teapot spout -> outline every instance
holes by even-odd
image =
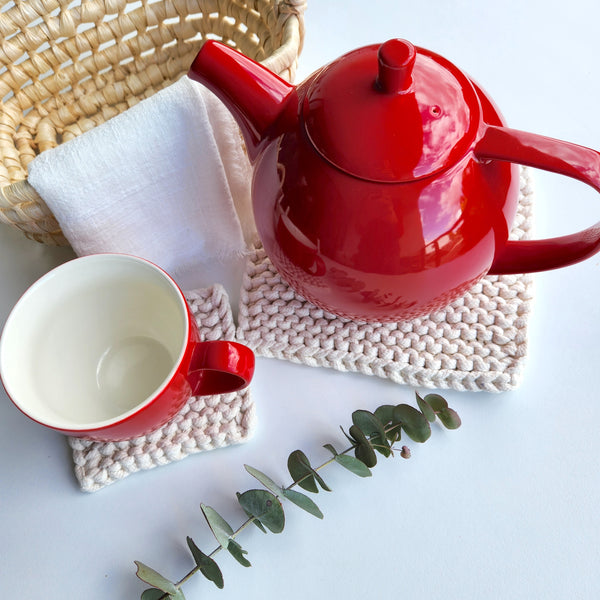
[[[250,160],[254,161],[260,152],[263,142],[267,137],[269,131],[281,114],[295,87],[279,77],[263,66],[223,43],[212,40],[207,40],[193,62],[188,74],[190,78],[203,84],[223,102],[233,115],[242,132]]]

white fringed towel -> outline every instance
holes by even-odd
[[[228,269],[238,264],[254,231],[250,202],[251,168],[236,124],[229,112],[217,98],[199,83],[184,77],[177,82],[86,133],[36,157],[29,166],[29,181],[45,201],[57,219],[66,237],[78,255],[106,252],[121,252],[143,257],[159,265],[173,276],[184,289],[192,289],[214,283],[223,283],[229,275]],[[210,274],[202,279],[203,267],[209,268]]]

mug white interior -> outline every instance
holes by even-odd
[[[30,417],[49,426],[63,429],[80,430],[102,427],[123,419],[159,394],[175,373],[185,351],[189,325],[185,300],[176,284],[159,268],[141,259],[125,255],[101,254],[76,259],[53,270],[33,285],[19,301],[7,320],[0,344],[0,370],[5,388],[13,401]]]

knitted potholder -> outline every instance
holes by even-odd
[[[261,245],[257,244],[247,263],[241,298],[238,332],[238,338],[253,348],[258,355],[288,360],[294,362],[377,376],[417,387],[498,392],[513,389],[519,384],[527,347],[527,326],[532,294],[532,276],[522,275],[487,276],[474,286],[466,295],[442,310],[436,311],[427,316],[397,323],[377,324],[359,323],[336,316],[316,307],[294,292],[275,270]],[[519,204],[511,235],[511,239],[527,239],[530,231],[533,193],[528,170],[524,167],[521,171]]]
[[[164,427],[150,434],[130,440],[118,442],[98,442],[72,437],[67,438],[72,449],[76,477],[83,491],[95,491],[141,470],[145,470],[177,461],[196,453],[243,442],[250,436],[254,421],[254,407],[248,387],[243,391],[222,395],[193,397],[180,412]],[[227,294],[222,286],[216,285],[210,288],[187,293],[186,297],[199,327],[201,340],[235,339],[235,327]]]

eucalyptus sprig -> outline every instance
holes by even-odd
[[[333,456],[317,467],[312,466],[307,456],[300,450],[293,451],[288,457],[287,466],[293,483],[282,488],[264,473],[248,465],[244,469],[264,487],[237,494],[237,499],[247,518],[235,531],[215,509],[202,503],[200,507],[208,526],[219,545],[209,555],[201,551],[191,537],[187,537],[187,544],[195,565],[180,581],[173,582],[141,562],[136,561],[138,578],[151,586],[142,593],[141,600],[185,600],[182,587],[195,573],[200,573],[220,589],[224,587],[223,575],[214,558],[220,551],[227,550],[243,567],[250,567],[251,563],[246,557],[247,553],[235,539],[249,525],[254,524],[264,532],[281,533],[285,525],[285,515],[282,501],[286,500],[316,517],[323,519],[323,513],[309,496],[293,488],[297,486],[308,492],[331,491],[319,472],[334,462],[360,477],[370,477],[372,468],[377,464],[377,454],[387,457],[393,456],[403,432],[414,442],[423,443],[431,436],[431,424],[437,420],[448,429],[457,429],[461,424],[460,417],[439,394],[429,394],[423,397],[416,393],[417,408],[406,404],[380,406],[375,411],[357,410],[352,413],[352,423],[347,432],[341,429],[351,445],[340,453],[330,443],[323,445]],[[410,452],[407,446],[401,446],[400,457],[409,458]]]

